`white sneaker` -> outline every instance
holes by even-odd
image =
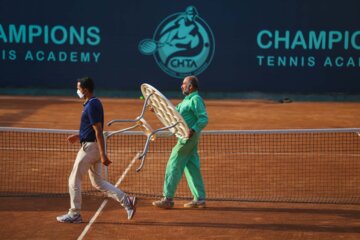
[[[82,223],[82,218],[80,214],[78,212],[77,214],[71,215],[72,214],[67,214],[60,216],[56,217],[57,221],[63,223]]]
[[[184,204],[184,207],[187,208],[205,208],[206,206],[206,204],[205,200],[194,200],[196,199],[192,200],[191,202]]]
[[[127,201],[128,205],[126,206],[125,204],[125,209],[127,213],[128,217],[128,220],[131,220],[135,214],[136,210],[136,197],[132,196],[125,196],[127,197]]]
[[[169,209],[174,207],[174,202],[172,198],[171,199],[169,198],[164,197],[164,198],[160,199],[162,200],[155,201],[151,204],[153,205],[160,208]]]

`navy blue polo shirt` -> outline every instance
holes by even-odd
[[[93,125],[99,122],[101,122],[102,127],[103,129],[104,121],[104,113],[102,104],[99,99],[93,97],[86,102],[84,103],[84,107],[81,118],[79,136],[80,134],[80,142],[84,142],[88,141],[92,142],[96,140],[96,137],[95,132],[92,126]]]

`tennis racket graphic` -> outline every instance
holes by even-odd
[[[159,42],[152,39],[144,39],[139,43],[138,47],[140,52],[145,55],[150,55],[152,54],[160,48],[161,48],[167,45],[169,46],[173,46],[171,43],[167,42]]]

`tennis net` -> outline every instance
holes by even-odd
[[[360,203],[360,129],[314,129],[312,130],[274,130],[204,131],[199,144],[199,153],[201,160],[201,170],[203,174],[208,200],[263,201],[327,203]],[[67,180],[80,145],[67,143],[66,138],[77,131],[63,130],[8,128],[0,128],[0,196],[68,196]],[[166,133],[159,133],[156,141],[150,144],[144,167],[140,172],[136,172],[137,162],[127,174],[120,186],[122,190],[132,194],[153,197],[161,197],[166,164],[172,148],[176,142],[176,138]],[[143,149],[147,137],[141,132],[127,132],[113,135],[107,139],[107,150],[109,157],[113,162],[108,169],[108,180],[113,183],[117,181],[136,154]],[[192,198],[184,176],[177,190],[177,198]],[[82,190],[84,194],[99,194],[91,185],[87,176],[83,181]]]

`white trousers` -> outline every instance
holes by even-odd
[[[113,185],[102,178],[102,165],[99,152],[98,146],[96,142],[89,142],[84,144],[83,144],[78,153],[71,173],[69,179],[69,183],[70,203],[71,207],[69,210],[69,214],[80,213],[82,200],[81,191],[81,183],[84,176],[87,171],[93,187],[105,193],[110,197],[121,203],[123,202],[125,196],[126,196],[124,192],[117,188]]]

